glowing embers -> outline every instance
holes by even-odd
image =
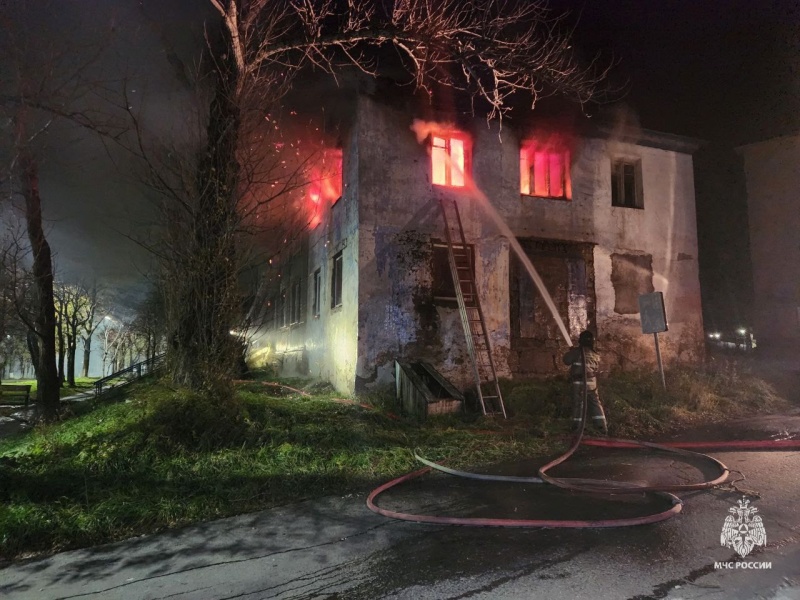
[[[541,145],[534,142],[527,142],[522,145],[520,153],[520,190],[522,194],[540,197],[567,199],[571,199],[570,158],[569,151],[553,145]]]
[[[431,134],[431,162],[432,184],[454,187],[465,187],[470,159],[470,147],[468,138],[462,134],[450,133],[446,134]]]
[[[312,169],[307,193],[309,210],[309,227],[313,229],[321,223],[326,206],[334,204],[342,196],[343,186],[342,163],[342,149],[332,149],[324,152],[318,165]]]

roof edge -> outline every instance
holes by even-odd
[[[613,138],[617,141],[681,153],[692,154],[708,143],[708,140],[641,128],[621,128],[603,124],[593,126],[590,136],[599,137],[605,139]]]

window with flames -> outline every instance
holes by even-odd
[[[528,142],[522,145],[520,153],[520,172],[521,194],[538,197],[570,200],[572,195],[570,172],[570,151],[557,147],[542,146],[534,142]]]
[[[431,168],[432,184],[450,187],[466,187],[471,166],[470,143],[466,135],[458,133],[447,133],[445,134],[431,134]]]
[[[308,187],[309,214],[309,225],[312,229],[317,227],[322,221],[326,207],[334,204],[341,198],[343,191],[343,162],[341,149],[329,149],[324,152],[321,160],[312,170],[310,183]]]

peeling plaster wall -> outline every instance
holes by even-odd
[[[281,374],[307,376],[330,382],[338,391],[346,394],[353,393],[357,360],[358,288],[358,173],[359,152],[355,127],[345,139],[343,153],[343,195],[334,205],[326,208],[320,224],[307,236],[307,249],[281,267],[281,279],[301,277],[303,288],[303,316],[300,323],[280,328],[263,328],[257,331],[252,338],[249,357],[254,364],[271,364],[277,367]],[[333,258],[340,250],[343,257],[342,290],[342,304],[336,307],[331,306],[332,290]],[[320,315],[313,315],[314,272],[320,270],[321,282]]]
[[[797,346],[800,342],[800,241],[800,171],[797,166],[800,162],[800,135],[777,138],[745,146],[738,150],[744,158],[748,201],[749,225],[755,299],[754,313],[756,337],[762,346]]]
[[[312,295],[309,295],[309,310],[305,344],[308,354],[310,375],[330,382],[339,392],[353,393],[357,356],[358,290],[358,254],[359,242],[358,219],[358,186],[359,144],[355,128],[349,135],[343,151],[343,195],[326,213],[321,224],[312,233],[309,253],[308,278],[312,283],[314,272],[319,268],[321,272],[320,316],[316,317],[311,313]],[[332,293],[333,258],[341,250],[343,259],[342,288],[342,304],[337,307],[331,307]]]
[[[286,294],[287,303],[290,296],[292,282],[299,281],[305,293],[307,283],[305,275],[308,258],[308,246],[305,240],[300,240],[292,250],[287,250],[291,255],[281,266],[280,270],[274,269],[270,275],[277,280],[270,287],[270,305],[265,312],[263,326],[251,333],[248,350],[248,362],[254,366],[264,366],[268,364],[276,368],[283,374],[289,376],[308,376],[308,361],[305,349],[305,320],[301,315],[301,322],[281,327],[274,326],[274,319],[278,319],[275,304],[281,292]]]
[[[699,280],[692,158],[689,154],[603,139],[585,139],[576,142],[572,150],[572,201],[564,201],[522,196],[517,192],[519,140],[509,128],[503,128],[502,147],[495,142],[494,153],[503,154],[501,169],[488,170],[487,176],[476,168],[476,181],[487,193],[518,237],[532,237],[595,244],[594,257],[597,330],[602,349],[611,354],[607,361],[623,368],[653,363],[656,359],[652,337],[641,335],[639,315],[620,315],[614,312],[615,292],[611,282],[611,255],[615,253],[648,254],[652,256],[654,289],[663,292],[671,331],[661,334],[662,352],[668,364],[672,359],[687,361],[697,359],[703,351],[703,334]],[[611,157],[641,160],[643,209],[613,207],[611,199]],[[490,144],[497,133],[488,131],[478,137],[476,145]]]
[[[362,98],[359,103],[359,143],[364,158],[359,165],[360,234],[359,255],[360,276],[358,293],[361,310],[358,331],[359,364],[356,372],[358,388],[392,382],[394,358],[406,356],[429,360],[436,365],[446,367],[449,361],[463,362],[466,356],[462,340],[453,339],[452,353],[444,346],[456,324],[460,326],[457,310],[439,308],[432,302],[430,265],[431,253],[430,238],[434,233],[439,236],[439,209],[430,193],[430,186],[419,175],[426,167],[428,159],[424,147],[419,145],[410,129],[411,121],[407,113],[380,109],[371,101]]]
[[[582,160],[592,161],[595,166],[594,221],[595,262],[598,328],[601,342],[614,358],[608,362],[624,368],[653,364],[655,360],[653,336],[641,334],[639,315],[620,315],[614,312],[615,290],[611,282],[613,253],[652,256],[653,290],[663,292],[670,331],[659,335],[665,363],[697,360],[703,353],[703,330],[700,293],[692,158],[688,154],[637,145],[589,139]],[[643,210],[611,206],[610,165],[611,158],[620,156],[641,160]]]
[[[478,120],[461,128],[473,137],[473,178],[517,236],[593,244],[595,277],[596,321],[602,349],[610,353],[609,362],[625,368],[654,362],[653,337],[641,335],[638,315],[619,315],[614,312],[615,294],[611,281],[612,253],[652,254],[653,286],[664,293],[671,330],[661,336],[664,360],[692,360],[701,352],[703,339],[698,270],[692,162],[690,154],[592,138],[580,141],[573,150],[572,180],[573,198],[570,202],[519,195],[519,139],[507,124],[502,130]],[[462,192],[431,185],[428,149],[417,141],[411,129],[414,112],[364,97],[359,100],[359,144],[362,155],[359,171],[360,211],[359,365],[357,371],[360,386],[391,381],[392,361],[398,356],[428,360],[460,386],[470,385],[471,379],[458,310],[434,305],[430,299],[430,238],[443,239],[443,226],[437,200],[439,194],[457,195],[467,240],[475,243],[476,278],[500,376],[510,376],[509,245],[479,207],[479,201]],[[645,210],[611,207],[611,156],[641,160]],[[564,349],[557,346],[554,357]]]
[[[432,239],[444,241],[444,231],[437,193],[457,194],[468,241],[475,242],[476,278],[482,298],[492,297],[491,303],[484,300],[484,309],[500,374],[510,375],[502,353],[508,342],[508,263],[506,242],[495,234],[485,235],[475,215],[476,203],[459,192],[431,186],[428,148],[419,143],[411,129],[413,112],[389,107],[363,97],[359,105],[359,136],[362,155],[359,174],[360,224],[359,354],[358,387],[392,382],[394,358],[405,357],[430,361],[448,378],[463,387],[470,382],[470,367],[459,313],[454,304],[434,303],[431,289]]]
[[[460,316],[455,304],[433,300],[432,242],[445,240],[439,200],[443,193],[457,199],[467,240],[474,245],[475,275],[499,376],[508,377],[526,372],[512,346],[511,315],[511,268],[509,243],[482,209],[482,201],[465,191],[431,185],[428,149],[411,130],[415,110],[400,98],[378,99],[361,95],[357,101],[357,118],[344,143],[344,196],[324,215],[322,224],[309,236],[306,272],[306,321],[290,332],[294,344],[298,335],[307,374],[331,382],[344,394],[393,382],[394,359],[428,360],[459,388],[473,385]],[[641,334],[638,314],[616,314],[612,266],[612,255],[651,256],[637,262],[652,266],[652,287],[664,293],[671,330],[661,336],[664,361],[696,359],[703,346],[697,254],[692,160],[690,154],[604,139],[582,139],[573,143],[571,175],[573,195],[570,201],[539,198],[519,194],[519,138],[508,123],[502,129],[478,119],[457,127],[472,136],[472,177],[519,239],[554,241],[587,258],[588,322],[595,324],[606,362],[624,369],[655,362],[652,337]],[[644,210],[611,206],[611,158],[623,157],[640,161]],[[344,257],[343,302],[340,308],[330,308],[332,256],[341,249]],[[559,338],[547,346],[552,356],[537,357],[538,364],[558,364],[567,344]],[[321,315],[313,317],[313,274],[318,267],[322,276]],[[274,343],[286,331],[271,334]]]

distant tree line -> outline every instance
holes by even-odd
[[[93,343],[99,344],[102,363],[101,374],[107,375],[143,360],[152,359],[162,352],[165,338],[165,323],[162,294],[152,289],[129,318],[112,315],[119,310],[113,306],[96,283],[64,282],[55,278],[54,288],[56,360],[59,386],[75,387],[77,355],[82,352],[81,376],[89,377]],[[20,260],[20,254],[24,254],[24,246],[20,246],[20,241],[6,239],[0,251],[0,378],[37,378],[41,363],[41,341],[37,333],[34,319],[35,305],[31,296],[31,274]]]
[[[257,195],[257,207],[279,204],[308,182],[304,168],[279,177],[292,145],[265,143],[264,128],[278,130],[269,115],[279,113],[296,77],[313,70],[334,76],[346,68],[377,79],[387,54],[398,57],[389,68],[405,83],[429,97],[446,87],[466,96],[488,119],[507,116],[516,97],[524,96],[528,105],[549,94],[561,94],[583,105],[595,98],[608,69],[579,59],[562,18],[542,2],[391,0],[208,0],[213,16],[205,25],[207,45],[203,55],[181,64],[181,79],[195,73],[201,105],[192,122],[199,132],[195,139],[160,143],[158,133],[148,131],[124,80],[115,104],[110,81],[103,82],[94,69],[104,52],[104,39],[115,35],[116,25],[97,23],[97,34],[69,40],[59,19],[42,19],[42,2],[0,2],[0,155],[10,157],[7,169],[0,163],[0,182],[8,182],[9,198],[24,221],[25,241],[28,270],[9,269],[2,302],[13,308],[11,320],[18,319],[38,382],[38,403],[43,419],[55,419],[60,407],[59,386],[75,377],[75,359],[80,339],[87,354],[95,337],[103,344],[104,367],[112,368],[140,353],[152,357],[166,338],[167,364],[172,382],[222,402],[233,398],[232,381],[241,368],[242,340],[230,332],[241,331],[245,321],[240,284],[245,217]],[[55,279],[52,253],[43,223],[39,176],[54,124],[96,131],[107,142],[119,142],[138,158],[150,187],[162,197],[161,240],[150,247],[160,263],[161,303],[143,307],[130,323],[101,318],[91,290],[62,286]],[[281,241],[294,223],[277,223],[275,238]],[[171,64],[182,63],[170,46],[165,53]],[[106,111],[86,98],[109,100]]]

